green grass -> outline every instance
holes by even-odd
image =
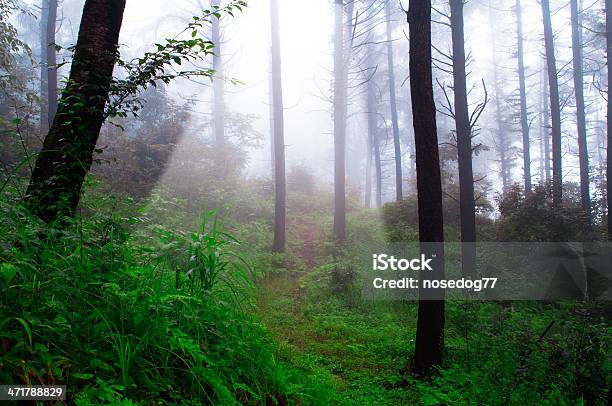
[[[359,277],[358,265],[351,262],[356,256],[351,247],[361,246],[350,240],[344,258],[335,258],[326,255],[328,221],[324,216],[308,219],[314,222],[323,241],[318,241],[317,264],[312,268],[298,261],[292,272],[272,273],[261,281],[258,308],[264,323],[283,346],[283,359],[292,366],[333,385],[336,389],[329,402],[336,404],[390,405],[417,404],[433,405],[458,404],[605,404],[611,380],[610,347],[610,327],[605,316],[606,306],[573,302],[548,305],[527,302],[495,303],[449,301],[447,305],[445,339],[446,360],[442,369],[430,379],[415,379],[408,372],[414,349],[417,304],[413,302],[362,302],[356,290]],[[381,238],[380,226],[369,212],[350,215],[352,230],[364,229],[364,234],[353,232],[351,238],[360,242],[365,238]],[[338,279],[334,275],[339,267],[353,272],[351,278]],[[298,235],[308,229],[303,218],[293,231]],[[554,325],[544,337],[539,338],[552,320]]]
[[[278,358],[279,348],[265,328],[253,314],[251,302],[253,276],[246,257],[240,254],[238,242],[214,223],[214,212],[192,233],[164,228],[148,220],[146,212],[141,212],[139,220],[125,215],[116,207],[108,212],[102,211],[61,228],[48,227],[21,210],[9,196],[3,196],[0,206],[4,215],[0,225],[0,382],[17,384],[63,384],[68,386],[69,402],[77,404],[302,404],[307,399],[323,396],[319,386],[287,368]]]
[[[0,382],[18,384],[67,384],[70,404],[133,404],[372,405],[519,404],[605,404],[611,383],[609,305],[571,302],[550,304],[520,303],[447,302],[445,338],[445,365],[429,379],[415,379],[409,372],[414,346],[417,305],[413,302],[367,302],[360,299],[356,249],[386,238],[376,211],[352,211],[349,216],[349,241],[338,254],[330,240],[331,221],[323,205],[308,214],[289,212],[288,253],[277,256],[269,255],[270,223],[258,217],[246,220],[230,212],[228,234],[212,211],[196,216],[186,214],[184,202],[155,195],[142,209],[132,201],[92,194],[85,196],[81,215],[67,227],[48,227],[21,209],[16,196],[5,192],[0,198]],[[553,326],[542,336],[550,322]]]

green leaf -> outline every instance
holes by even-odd
[[[71,376],[77,379],[88,380],[88,379],[92,379],[94,376],[93,374],[85,373],[75,373],[71,374]]]
[[[6,283],[9,283],[15,276],[17,272],[17,269],[13,264],[9,263],[3,263],[0,267],[0,274],[6,281]]]

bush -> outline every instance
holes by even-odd
[[[570,241],[591,241],[597,238],[596,230],[590,222],[587,215],[580,206],[576,190],[569,185],[565,187],[563,205],[557,208],[552,205],[552,188],[550,184],[546,186],[537,186],[531,193],[527,194],[518,186],[512,187],[499,201],[499,210],[501,217],[498,223],[498,241],[532,242],[551,241],[555,242]]]

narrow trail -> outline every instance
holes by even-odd
[[[333,404],[362,404],[367,405],[390,404],[416,404],[417,398],[413,389],[401,389],[395,387],[394,377],[397,373],[397,357],[404,358],[405,344],[413,335],[407,327],[411,324],[405,320],[398,321],[391,315],[383,315],[347,306],[343,299],[329,295],[329,275],[316,269],[323,263],[319,252],[324,245],[324,233],[318,227],[315,219],[301,218],[294,229],[301,238],[298,244],[293,244],[292,251],[300,260],[287,269],[271,273],[260,281],[257,309],[262,321],[280,344],[283,358],[291,364],[333,388],[334,397]],[[414,318],[414,314],[407,313],[407,318]]]

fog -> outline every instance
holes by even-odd
[[[322,186],[331,187],[333,178],[333,122],[332,111],[333,89],[333,3],[325,0],[310,1],[284,0],[279,3],[286,156],[288,170],[295,165],[307,167]],[[485,148],[474,156],[475,172],[481,176],[491,197],[501,190],[499,164],[495,149],[497,126],[496,105],[497,92],[506,99],[517,98],[516,45],[514,2],[489,0],[473,0],[465,3],[465,47],[468,54],[468,96],[471,110],[483,101],[486,88],[489,100],[479,121],[473,142]],[[267,177],[271,174],[270,63],[270,2],[253,0],[242,13],[223,17],[221,53],[224,71],[222,76],[214,79],[227,81],[224,96],[227,112],[249,114],[251,127],[262,137],[258,147],[248,149],[247,176]],[[384,59],[384,13],[381,8],[376,19],[366,23],[369,33],[355,39],[349,69],[347,176],[351,187],[363,190],[367,131],[365,101],[365,76],[373,72],[381,104],[387,103]],[[179,33],[207,2],[199,1],[132,1],[127,2],[121,34],[121,53],[126,60],[152,49],[153,44]],[[542,100],[539,96],[545,81],[541,8],[538,3],[523,1],[523,20],[529,120],[532,139],[532,172],[534,183],[542,179],[541,135],[545,127],[542,123]],[[578,179],[574,108],[571,101],[571,32],[568,3],[553,2],[552,17],[562,100],[564,159],[564,179],[571,182]],[[408,2],[393,1],[392,21],[399,118],[407,190],[414,182],[412,136],[408,78],[408,43],[405,10]],[[167,92],[178,102],[191,98],[196,100],[186,131],[207,137],[212,129],[201,124],[212,112],[212,87],[209,81],[179,79],[168,86]],[[603,117],[603,102],[596,85],[599,79],[597,72],[586,72],[588,81],[585,88],[588,108],[590,155],[601,159],[602,142],[594,117]],[[83,1],[66,0],[62,2],[58,41],[65,49],[75,43]],[[447,2],[437,1],[433,15],[434,58],[443,62],[445,53],[450,54],[450,30],[446,25]],[[389,112],[382,106],[387,136],[382,140],[383,192],[385,202],[393,199],[393,157]],[[507,127],[513,148],[520,148],[520,126],[510,101],[505,101],[500,114]],[[434,84],[439,113],[438,128],[443,147],[454,131],[452,122],[443,113],[445,101],[441,86]],[[363,49],[373,42],[380,53],[375,66],[364,66]],[[433,69],[436,80],[446,87],[452,99],[452,76],[440,69]],[[369,9],[384,1],[357,3],[356,20],[358,24]],[[584,13],[596,14],[601,7],[597,0],[583,3]],[[519,163],[509,171],[513,182],[520,182],[522,171]],[[591,42],[592,32],[584,30],[586,47]],[[198,68],[210,68],[211,60],[199,64]],[[59,71],[65,76],[69,70],[67,63]],[[31,1],[30,8],[34,16],[38,7]],[[496,70],[499,89],[495,89],[494,66]],[[65,61],[69,62],[69,54],[64,50]],[[234,78],[241,83],[230,83]],[[517,152],[513,159],[520,160]]]

